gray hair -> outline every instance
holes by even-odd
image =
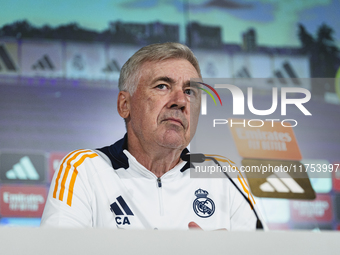
[[[118,86],[120,91],[127,91],[132,95],[136,89],[141,75],[139,70],[142,65],[146,62],[153,61],[161,61],[171,59],[185,59],[189,61],[193,66],[196,70],[200,77],[201,77],[200,67],[196,58],[191,50],[185,45],[178,43],[171,42],[154,44],[146,46],[137,51],[123,66],[120,73],[119,83]]]

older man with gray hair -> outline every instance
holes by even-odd
[[[195,134],[199,116],[201,95],[200,89],[189,82],[191,78],[201,78],[200,68],[197,59],[187,46],[177,43],[165,43],[146,46],[137,51],[123,66],[120,74],[117,107],[118,113],[125,121],[127,132],[123,138],[110,146],[95,150],[80,150],[71,152],[64,158],[54,176],[41,222],[42,226],[67,227],[103,227],[123,229],[186,229],[190,228],[240,230],[255,229],[256,219],[251,208],[227,178],[210,179],[198,179],[190,178],[190,163],[181,160],[181,155],[189,152],[186,148]]]

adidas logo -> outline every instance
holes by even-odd
[[[14,63],[7,51],[4,45],[0,45],[0,58],[8,71],[16,71],[16,68]],[[0,65],[0,72],[3,67],[4,66]]]
[[[103,69],[104,72],[120,72],[120,68],[116,60],[112,59],[114,60],[111,60],[106,67],[106,68]]]
[[[12,169],[6,172],[6,176],[8,179],[31,180],[37,180],[39,179],[39,175],[36,170],[29,157],[28,156],[24,156],[26,157],[21,158],[19,163],[15,164]]]
[[[115,220],[118,226],[119,225],[126,225],[124,224],[130,225],[130,221],[129,221],[128,217],[121,217],[117,215],[119,215],[124,216],[122,215],[127,215],[131,216],[135,215],[133,213],[125,201],[122,197],[123,196],[120,196],[116,198],[117,200],[117,202],[112,203],[110,206],[110,210],[116,215]]]
[[[259,188],[264,192],[272,192],[287,193],[291,192],[292,193],[305,193],[304,189],[287,173],[283,172],[279,172],[281,173],[272,174],[268,177],[266,178],[267,182],[261,184]]]
[[[127,215],[134,215],[131,210],[128,206],[125,201],[122,197],[123,196],[120,196],[116,198],[118,199],[117,200],[120,205],[122,207],[120,208],[116,202],[112,203],[110,206],[112,212],[116,214],[114,215],[124,215],[123,211],[121,209],[122,208]]]
[[[37,70],[37,69],[44,70],[54,70],[55,68],[53,64],[48,55],[45,54],[42,58],[38,60],[36,64],[32,65],[32,69]]]
[[[242,67],[241,70],[238,71],[236,75],[236,78],[251,78],[251,77],[250,73],[246,67]]]
[[[284,62],[281,70],[278,70],[274,71],[274,77],[278,79],[278,81],[282,84],[288,84],[288,83],[287,79],[291,81],[293,84],[297,85],[301,85],[301,83],[293,68],[292,67],[288,61]],[[269,79],[269,83],[273,83],[273,79]]]
[[[269,84],[270,83],[274,83],[275,78],[283,85],[287,84],[291,82],[295,85],[300,86],[302,85],[296,73],[291,65],[287,60],[286,62],[284,62],[281,68],[281,69],[274,70],[273,77],[274,75],[274,79],[272,78],[268,79]],[[235,78],[251,78],[251,75],[249,71],[246,67],[243,67],[236,73]]]

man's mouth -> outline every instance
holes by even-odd
[[[167,121],[175,124],[180,125],[184,127],[184,126],[181,120],[176,118],[168,118],[163,121]]]

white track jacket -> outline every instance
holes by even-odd
[[[190,178],[190,169],[193,165],[188,162],[182,162],[159,178],[139,163],[127,150],[127,135],[114,144],[97,150],[80,150],[71,152],[62,160],[59,170],[55,172],[51,185],[41,222],[41,226],[66,227],[94,227],[124,229],[188,229],[188,223],[194,221],[205,230],[211,230],[225,228],[229,230],[255,230],[256,218],[250,206],[227,178]],[[183,152],[188,153],[187,148]]]

